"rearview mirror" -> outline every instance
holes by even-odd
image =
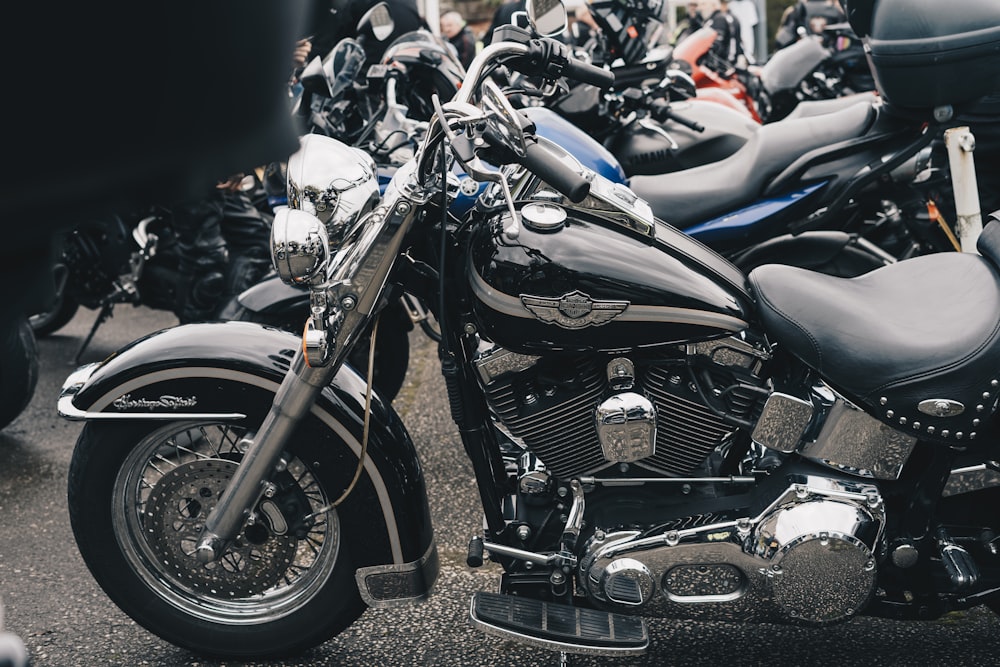
[[[563,32],[567,25],[567,12],[561,0],[526,0],[526,10],[529,20],[536,31],[542,36],[554,36]]]

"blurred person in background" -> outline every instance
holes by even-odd
[[[12,314],[41,312],[53,305],[56,295],[52,269],[57,233],[88,217],[98,217],[114,211],[199,195],[205,183],[253,165],[284,159],[298,148],[297,134],[287,107],[289,56],[304,30],[308,1],[248,2],[241,0],[219,0],[208,3],[138,3],[112,0],[96,5],[69,4],[52,13],[48,5],[24,5],[22,16],[32,25],[45,25],[46,41],[59,47],[39,50],[32,31],[13,31],[3,43],[5,71],[26,103],[12,106],[7,115],[10,132],[4,148],[10,169],[0,185],[0,220],[5,232],[0,257],[0,320],[7,321]],[[68,57],[82,77],[62,77],[55,89],[48,72],[64,71]],[[20,55],[33,52],[31,67],[27,69]],[[73,113],[67,118],[66,103],[72,103]]]
[[[459,60],[464,68],[468,68],[476,54],[476,40],[461,13],[455,10],[451,10],[443,13],[440,18],[440,29],[441,33],[455,49]]]
[[[680,20],[679,20],[671,38],[670,44],[676,44],[692,33],[701,28],[703,24],[703,20],[699,10],[699,4],[696,0],[686,3],[686,15]]]
[[[698,7],[705,26],[713,28],[716,32],[717,36],[710,53],[732,66],[736,66],[743,54],[741,40],[739,23],[733,16],[725,12],[723,2],[719,0],[699,0]]]
[[[756,45],[755,40],[755,29],[759,22],[759,17],[755,0],[729,0],[727,11],[739,24],[742,51],[750,63],[755,62]]]

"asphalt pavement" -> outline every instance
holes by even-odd
[[[494,565],[474,570],[464,564],[469,536],[480,531],[482,521],[471,470],[446,407],[433,344],[418,331],[412,333],[413,359],[404,389],[394,404],[416,443],[424,466],[443,570],[430,600],[418,605],[369,611],[341,635],[293,660],[243,663],[211,661],[169,644],[137,625],[109,601],[92,579],[78,554],[69,526],[66,504],[66,476],[73,446],[82,426],[57,417],[56,401],[63,379],[75,368],[71,359],[97,313],[84,309],[61,331],[40,341],[41,373],[35,397],[24,414],[0,433],[0,595],[6,611],[5,629],[22,637],[35,667],[124,666],[206,667],[228,665],[323,666],[328,665],[559,666],[559,654],[485,635],[468,624],[469,599],[476,590],[496,590],[498,571]],[[863,666],[880,665],[1000,665],[1000,619],[983,607],[929,621],[899,621],[862,617],[825,629],[760,624],[725,624],[656,619],[650,620],[651,648],[645,656],[632,658],[568,657],[568,665],[594,666],[671,665]],[[113,318],[101,328],[81,362],[96,361],[137,337],[178,322],[170,313],[120,305]]]

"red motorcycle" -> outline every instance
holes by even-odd
[[[690,66],[690,74],[697,87],[697,97],[704,99],[714,101],[745,111],[757,122],[763,122],[751,89],[756,78],[749,70],[740,71],[710,52],[718,33],[710,27],[702,27],[682,40],[674,47],[672,55],[675,61],[686,63]]]

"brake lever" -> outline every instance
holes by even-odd
[[[670,144],[670,150],[679,150],[679,145],[673,138],[670,133],[657,123],[648,118],[643,118],[638,121],[638,124],[643,128],[658,134],[665,138]]]

